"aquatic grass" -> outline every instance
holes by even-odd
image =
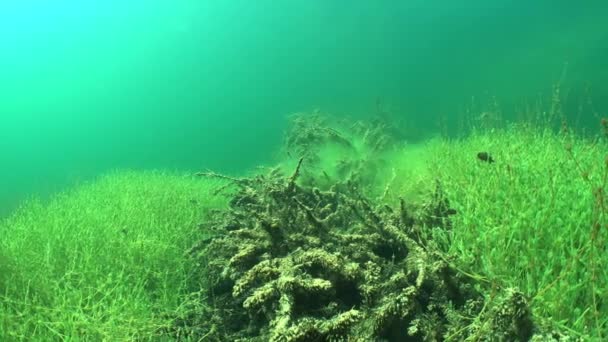
[[[199,278],[183,253],[203,236],[197,227],[209,209],[224,207],[225,199],[210,193],[223,183],[218,180],[200,179],[159,171],[151,172],[122,171],[109,174],[95,181],[57,195],[48,203],[32,200],[23,205],[19,210],[0,224],[0,340],[152,340],[171,324],[172,319],[188,293],[200,288]]]
[[[442,233],[443,247],[447,254],[454,257],[460,268],[486,277],[491,283],[501,286],[517,286],[527,294],[538,317],[550,318],[578,334],[601,338],[607,335],[608,306],[600,301],[608,292],[608,257],[603,250],[607,235],[604,206],[606,142],[592,141],[571,135],[520,125],[515,125],[506,129],[482,132],[477,131],[467,138],[454,141],[437,140],[427,145],[428,170],[420,176],[427,177],[427,184],[438,178],[457,215],[453,216],[453,230]],[[408,178],[397,173],[392,185],[393,196],[407,191]],[[488,151],[497,162],[489,163],[478,160],[476,156],[479,151]],[[392,163],[396,170],[407,169],[408,158],[396,158]]]

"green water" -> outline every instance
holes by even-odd
[[[608,27],[605,23],[608,5],[605,1],[435,1],[336,1],[332,0],[254,1],[137,0],[131,1],[53,1],[32,0],[0,3],[0,213],[6,214],[27,196],[45,195],[113,168],[161,168],[196,170],[208,168],[232,174],[274,160],[286,121],[286,114],[319,108],[327,112],[360,116],[375,113],[378,101],[416,128],[410,138],[419,139],[436,131],[440,116],[454,123],[472,101],[484,106],[496,95],[507,116],[514,116],[516,105],[550,94],[552,85],[559,81],[569,91],[565,108],[568,115],[577,116],[579,104],[592,97],[594,109],[586,108],[580,124],[595,128],[594,110],[602,116],[608,109],[608,68]]]

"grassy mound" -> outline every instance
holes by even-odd
[[[197,228],[207,210],[224,206],[224,198],[209,195],[221,182],[197,179],[159,172],[117,172],[102,177],[96,181],[58,195],[47,204],[31,201],[24,205],[12,216],[0,223],[0,340],[107,340],[111,341],[151,339],[161,333],[163,328],[171,324],[170,317],[179,311],[185,295],[200,285],[191,265],[183,256],[184,251],[203,234]]]

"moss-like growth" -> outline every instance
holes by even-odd
[[[208,286],[205,292],[205,309],[181,322],[189,334],[217,341],[321,341],[354,340],[366,341],[443,340],[449,336],[458,340],[482,331],[505,340],[526,340],[532,334],[532,323],[524,298],[516,292],[483,317],[483,298],[474,289],[470,281],[422,246],[410,233],[422,228],[423,222],[411,219],[411,215],[387,207],[375,208],[354,189],[337,185],[329,191],[302,187],[295,182],[299,169],[286,179],[277,174],[244,180],[238,183],[240,188],[232,201],[230,210],[217,215],[207,226],[217,235],[203,246],[197,246],[190,251],[205,270]],[[435,211],[446,203],[430,203],[423,209]],[[425,213],[413,217],[428,217]]]
[[[440,306],[429,307],[439,294],[462,303],[460,289],[446,289],[444,277],[449,275],[443,262],[431,260],[424,250],[406,234],[407,229],[400,220],[401,215],[388,209],[378,211],[353,189],[342,185],[327,191],[299,186],[296,182],[300,165],[288,179],[279,175],[261,176],[238,183],[241,188],[232,201],[230,211],[222,214],[211,224],[217,236],[197,254],[206,270],[215,309],[205,321],[223,323],[215,338],[222,340],[258,337],[262,340],[285,341],[325,340],[350,336],[406,336],[407,330],[398,328],[424,312],[436,312],[438,316],[445,316]]]

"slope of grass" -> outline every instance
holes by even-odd
[[[536,314],[555,320],[574,333],[601,339],[608,336],[608,304],[604,298],[608,298],[608,255],[605,251],[608,228],[606,224],[604,196],[608,166],[606,159],[607,147],[604,142],[595,142],[536,129],[512,127],[503,131],[484,134],[476,133],[462,140],[449,142],[437,140],[425,145],[426,153],[420,153],[413,161],[406,153],[396,154],[391,163],[396,175],[390,184],[392,195],[385,200],[394,202],[396,197],[411,192],[411,180],[420,179],[421,183],[431,184],[438,179],[457,214],[453,216],[453,229],[448,232],[439,232],[437,237],[444,241],[443,247],[449,255],[454,256],[461,268],[480,274],[496,285],[519,287],[529,296]],[[477,153],[481,151],[488,151],[496,161],[490,164],[477,160]],[[421,160],[428,166],[424,170],[419,168]]]
[[[0,224],[0,340],[105,340],[112,341],[153,339],[171,324],[169,316],[178,311],[187,294],[201,287],[183,252],[202,237],[198,227],[207,210],[225,206],[225,199],[210,194],[219,184],[216,180],[200,179],[161,172],[134,172],[126,171],[108,174],[95,181],[58,195],[45,205],[33,199]]]
[[[398,145],[382,151],[371,148],[365,142],[354,139],[350,147],[328,145],[317,152],[320,159],[307,173],[320,177],[316,185],[323,185],[322,179],[357,179],[366,182],[366,194],[375,200],[395,206],[401,197],[411,204],[422,200],[438,179],[456,213],[451,231],[434,230],[435,240],[459,269],[486,279],[489,288],[516,286],[527,294],[537,317],[551,319],[575,334],[602,341],[608,334],[608,256],[605,251],[608,234],[605,197],[608,168],[606,144],[544,130],[514,126],[507,129],[478,133],[457,141],[435,139],[416,145]],[[211,194],[221,183],[213,179],[197,179],[159,172],[118,172],[59,195],[47,204],[31,201],[0,224],[0,340],[61,340],[156,340],[180,313],[187,295],[201,289],[195,269],[183,256],[184,251],[203,238],[197,227],[209,209],[224,207],[226,199]],[[488,151],[496,161],[490,164],[477,159],[477,152]],[[288,161],[283,165],[287,171],[294,169]]]

